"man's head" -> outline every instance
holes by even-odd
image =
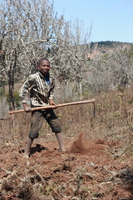
[[[44,58],[43,58],[39,60],[38,63],[37,67],[38,71],[39,71],[43,74],[42,75],[46,76],[49,72],[50,68],[50,63],[48,59]]]

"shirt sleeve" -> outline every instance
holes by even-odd
[[[54,93],[55,83],[55,79],[53,77],[51,81],[50,79],[51,85],[50,92],[49,99],[53,99],[54,97]]]
[[[33,78],[31,77],[33,76],[29,76],[25,82],[23,84],[20,90],[19,96],[20,96],[22,103],[26,103],[31,89],[34,82]]]

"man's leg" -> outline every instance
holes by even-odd
[[[30,149],[33,142],[35,138],[38,138],[38,134],[39,136],[38,132],[42,125],[43,121],[43,119],[42,112],[37,111],[33,111],[31,114],[31,126],[27,141],[26,146],[25,153],[25,157],[28,158],[29,158],[30,153]]]
[[[66,150],[64,145],[63,136],[62,132],[58,132],[60,133],[55,133],[55,135],[56,135],[59,146],[59,147],[61,151],[61,152],[65,152]]]
[[[28,136],[26,147],[24,156],[25,158],[29,158],[30,153],[30,149],[34,139],[29,137]]]
[[[44,116],[46,120],[50,126],[52,130],[52,132],[54,132],[57,138],[57,139],[59,146],[60,150],[63,152],[65,152],[66,151],[63,140],[63,135],[61,131],[61,128],[60,123],[57,117],[52,109],[46,109],[45,116]]]

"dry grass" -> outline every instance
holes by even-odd
[[[82,132],[87,139],[96,139],[117,140],[125,139],[125,144],[132,144],[132,139],[131,141],[133,130],[133,110],[132,106],[133,96],[132,88],[126,90],[122,93],[118,91],[113,91],[95,96],[96,100],[96,114],[94,118],[94,108],[93,104],[79,105],[72,106],[60,108],[56,109],[55,111],[57,115],[61,122],[62,128],[66,138],[74,137]],[[5,145],[7,143],[16,143],[21,146],[21,142],[25,141],[28,133],[30,121],[30,114],[23,113],[21,114],[12,115],[9,119],[5,120],[1,120],[0,125],[1,135],[0,133],[1,141],[0,139],[1,145]],[[39,134],[46,139],[48,139],[47,135],[51,134],[51,130],[44,120],[44,124]]]

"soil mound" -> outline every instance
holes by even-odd
[[[93,150],[93,151],[96,150],[96,152],[100,152],[97,150],[103,150],[107,148],[108,147],[115,146],[118,144],[115,142],[113,142],[102,140],[101,139],[96,141],[84,141],[83,138],[83,133],[81,133],[78,137],[72,144],[71,149],[70,147],[70,152],[74,153],[78,153],[85,154]]]

